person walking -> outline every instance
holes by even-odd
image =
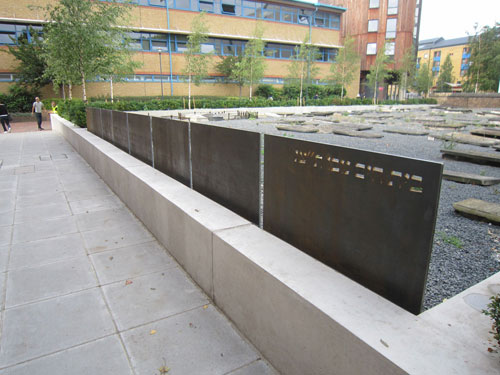
[[[8,113],[6,105],[2,103],[0,103],[0,121],[4,130],[4,132],[10,133],[11,132],[10,119],[9,120],[10,115]]]
[[[44,130],[41,125],[42,123],[42,115],[44,107],[43,101],[42,103],[39,98],[40,97],[36,97],[32,107],[32,115],[34,112],[37,122],[39,131],[40,130]]]

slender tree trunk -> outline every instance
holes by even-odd
[[[250,66],[250,80],[249,97],[251,101],[252,98],[252,94],[253,78],[253,68],[251,63]]]
[[[83,100],[86,104],[87,100],[86,85],[85,78],[85,74],[82,70],[81,72],[82,89],[83,95]]]
[[[110,91],[111,101],[113,104],[114,100],[114,93],[113,80],[113,76],[110,76]]]
[[[191,107],[191,74],[189,74],[188,77],[188,108],[190,111]]]
[[[66,99],[65,84],[62,84],[62,89],[63,99],[66,100]]]
[[[72,84],[70,84],[72,83],[68,84],[69,98],[69,100],[72,100],[72,95],[73,97],[72,92]]]
[[[243,85],[240,84],[239,87],[239,97],[241,100],[242,94],[242,89]]]

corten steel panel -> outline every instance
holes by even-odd
[[[113,132],[112,125],[113,127],[112,120],[112,110],[102,109],[101,110],[102,132],[102,138],[107,141],[111,143],[113,143],[113,135],[112,130]]]
[[[86,120],[87,130],[93,133],[95,133],[94,126],[94,117],[95,109],[93,108],[87,107],[86,110]]]
[[[260,137],[258,133],[199,124],[191,123],[191,152],[193,188],[199,192],[254,223],[259,223],[259,187]]]
[[[183,121],[158,118],[152,117],[153,138],[154,152],[155,168],[186,185],[190,187],[189,154],[189,132],[188,123]]]
[[[101,110],[97,108],[87,108],[87,125],[88,131],[89,131],[96,135],[100,137],[102,137],[101,123]]]
[[[264,229],[298,248],[414,314],[420,313],[432,246],[439,196],[442,171],[442,164],[341,147],[265,135],[264,186]]]
[[[112,118],[112,124],[113,144],[122,150],[128,153],[129,151],[128,133],[127,124],[127,113],[125,112],[113,111]]]
[[[142,161],[152,166],[152,150],[151,137],[150,120],[149,116],[128,113],[128,121],[130,145],[130,154]]]

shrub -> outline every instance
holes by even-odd
[[[85,105],[83,101],[79,99],[75,99],[71,100],[66,100],[59,102],[58,107],[58,113],[63,117],[74,123],[76,125],[82,127],[86,127],[86,114]]]
[[[489,299],[492,301],[488,304],[488,310],[483,310],[483,313],[488,316],[493,320],[493,325],[492,325],[494,337],[498,344],[500,345],[500,294],[496,294],[498,295],[493,296]]]
[[[7,107],[8,111],[12,113],[17,112],[31,112],[32,108],[32,103],[34,102],[34,98],[39,95],[38,91],[30,90],[22,86],[18,85],[10,86],[8,94],[0,94],[0,102],[4,103]],[[45,105],[48,103],[44,103]]]
[[[261,86],[260,84],[255,92],[255,96],[266,98],[273,97],[273,99],[277,98],[276,92],[275,88],[271,85],[267,84],[262,84]]]

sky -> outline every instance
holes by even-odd
[[[483,26],[493,26],[495,21],[500,22],[500,0],[422,0],[422,10],[419,40],[441,37],[445,39],[450,39],[468,36],[467,33],[474,34],[474,24],[478,23],[480,28]]]

